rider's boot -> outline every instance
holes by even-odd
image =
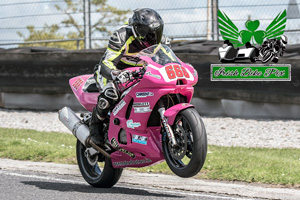
[[[99,145],[102,146],[104,145],[104,141],[103,126],[103,122],[104,118],[101,118],[98,114],[98,113],[96,106],[93,110],[91,119],[89,124],[90,138],[95,144],[99,146]]]
[[[96,106],[93,110],[91,119],[90,124],[90,139],[96,144],[101,146],[105,146],[103,127],[103,122],[108,113],[110,108],[115,102],[118,98],[118,94],[113,84],[114,83],[108,82],[104,88],[103,89],[104,93],[103,91],[98,97],[98,101]]]

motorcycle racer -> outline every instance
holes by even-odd
[[[135,9],[133,16],[129,19],[128,23],[116,30],[111,36],[106,51],[101,59],[99,64],[94,67],[94,76],[100,93],[96,107],[93,110],[91,120],[89,126],[91,140],[96,144],[104,146],[104,136],[102,132],[103,126],[103,121],[111,108],[113,108],[118,101],[119,97],[119,92],[113,83],[114,80],[119,80],[121,84],[126,82],[130,79],[130,75],[129,71],[123,70],[129,67],[142,66],[140,59],[136,56],[138,52],[152,45],[161,43],[169,45],[170,43],[167,37],[163,36],[163,31],[164,23],[160,15],[154,10],[149,8]]]
[[[273,62],[277,63],[279,58],[277,57],[280,56],[282,57],[286,49],[286,45],[288,41],[287,36],[283,35],[279,38],[281,39],[268,39],[264,41],[260,50],[260,54],[262,58],[263,57],[269,52],[274,52],[274,56],[272,60]]]

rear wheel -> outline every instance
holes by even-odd
[[[206,132],[203,121],[202,121],[200,116],[196,110],[192,108],[189,108],[180,112],[179,112],[175,119],[172,129],[174,133],[177,142],[177,146],[172,147],[170,143],[166,133],[163,133],[162,143],[164,156],[167,163],[171,170],[177,175],[181,177],[191,177],[195,175],[200,171],[204,164],[206,158],[207,150],[207,139]]]
[[[100,154],[97,156],[99,156],[98,161],[102,161],[100,162],[96,162],[92,164],[88,160],[85,155],[86,148],[81,142],[77,140],[76,150],[78,166],[83,177],[88,183],[94,187],[105,188],[109,188],[116,184],[118,181],[122,173],[123,168],[117,169],[113,168],[111,161],[111,160],[105,157]]]

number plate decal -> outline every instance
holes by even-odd
[[[173,65],[168,65],[163,68],[162,68],[159,70],[163,77],[166,82],[175,81],[173,80],[181,79],[185,79],[193,81],[194,79],[194,78],[189,70],[182,66],[177,64],[171,64]]]

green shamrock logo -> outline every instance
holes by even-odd
[[[218,10],[218,19],[220,32],[224,40],[229,40],[235,47],[243,46],[248,42],[252,43],[253,45],[258,44],[262,45],[265,38],[267,39],[280,38],[280,36],[284,34],[284,30],[286,25],[286,10],[278,14],[276,18],[269,24],[265,31],[261,30],[257,30],[260,24],[259,20],[250,21],[252,20],[246,21],[245,25],[248,30],[243,30],[239,31],[238,29],[225,13]]]
[[[261,23],[257,20],[253,21],[248,20],[245,24],[245,25],[248,30],[243,30],[239,32],[239,34],[242,40],[243,45],[244,44],[250,41],[254,36],[255,41],[259,44],[262,44],[263,40],[265,36],[265,31],[260,30],[256,31],[260,24]],[[252,43],[254,43],[253,41]]]

